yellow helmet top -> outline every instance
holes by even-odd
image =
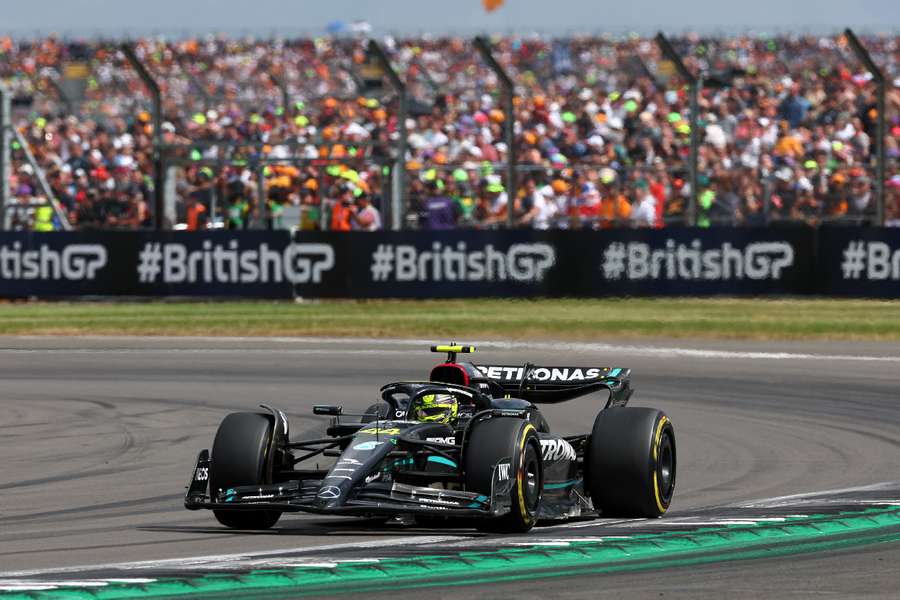
[[[426,394],[414,400],[411,415],[412,420],[423,422],[441,423],[448,424],[455,420],[458,414],[458,402],[451,394]]]

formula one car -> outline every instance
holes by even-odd
[[[333,417],[322,438],[291,442],[288,421],[283,411],[262,405],[266,412],[229,413],[219,427],[211,451],[200,452],[185,498],[186,509],[211,509],[219,523],[235,529],[264,529],[273,526],[285,511],[340,515],[399,517],[430,523],[470,523],[482,531],[509,533],[529,531],[537,521],[601,514],[629,517],[658,517],[665,513],[672,499],[676,472],[676,450],[673,426],[667,416],[657,409],[625,407],[631,395],[630,370],[619,368],[476,365],[456,360],[457,354],[474,352],[472,345],[432,346],[432,351],[449,353],[445,362],[432,368],[428,381],[395,382],[380,388],[380,401],[358,415],[346,415],[341,406],[314,406],[313,414]],[[598,392],[607,396],[590,432],[571,436],[555,436],[536,405],[561,402]],[[320,469],[317,457],[336,457],[332,466]],[[297,468],[313,461],[314,468]]]

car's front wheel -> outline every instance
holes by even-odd
[[[210,469],[210,492],[214,499],[218,493],[239,486],[268,484],[267,461],[273,426],[272,421],[267,415],[256,413],[242,412],[228,414],[220,425],[213,444]],[[215,517],[222,525],[237,529],[269,529],[280,519],[280,511],[253,510],[213,510]]]
[[[503,517],[478,521],[476,525],[479,530],[498,533],[520,533],[529,531],[536,522],[542,491],[542,467],[540,445],[536,430],[529,422],[517,418],[499,417],[476,422],[468,436],[463,458],[467,490],[491,497],[494,466],[508,459],[510,464],[508,476],[512,482],[510,496],[511,512]]]

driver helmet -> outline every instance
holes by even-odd
[[[456,398],[449,394],[442,394],[426,394],[414,400],[410,413],[412,421],[449,424],[458,416],[458,402]]]

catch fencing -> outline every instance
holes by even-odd
[[[9,298],[118,296],[145,297],[177,296],[267,298],[448,298],[471,297],[561,297],[705,295],[826,295],[900,298],[900,229],[848,227],[742,229],[741,228],[682,228],[649,230],[555,231],[464,230],[437,232],[280,232],[240,231],[136,233],[116,232],[0,233],[0,296]]]

